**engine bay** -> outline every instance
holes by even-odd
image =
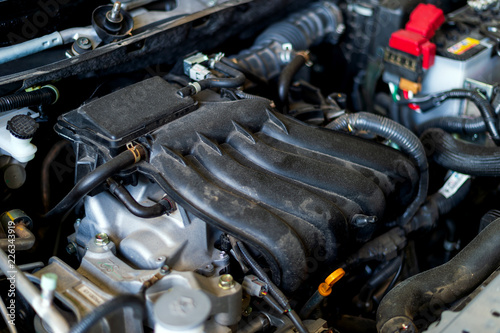
[[[5,0],[0,2],[0,162],[3,178],[0,217],[0,308],[2,332],[316,333],[395,332],[461,333],[496,332],[500,326],[500,243],[500,147],[500,2],[493,0],[400,1],[194,0],[129,0],[125,1]]]

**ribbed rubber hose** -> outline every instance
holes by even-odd
[[[466,118],[454,117],[439,117],[428,121],[418,126],[417,131],[420,135],[426,130],[432,128],[439,128],[444,130],[448,132],[455,133],[463,135],[470,134],[477,134],[486,132],[486,126],[483,118],[480,117],[471,119]]]
[[[284,20],[274,24],[269,27],[261,34],[257,38],[254,44],[250,49],[240,52],[236,57],[240,66],[253,73],[262,80],[269,80],[274,78],[280,74],[281,68],[290,60],[281,56],[287,52],[283,50],[283,45],[291,44],[293,50],[307,50],[313,45],[319,44],[325,40],[333,44],[337,43],[338,39],[345,29],[343,22],[342,12],[338,6],[332,2],[328,1],[322,1],[311,4],[307,9],[293,14]]]
[[[487,147],[461,141],[456,139],[450,134],[440,129],[428,129],[421,137],[421,139],[427,152],[428,157],[440,165],[447,169],[470,175],[477,176],[495,177],[500,176],[500,147]]]
[[[347,114],[340,117],[325,127],[333,130],[360,131],[365,131],[382,137],[393,142],[399,146],[401,150],[409,156],[417,166],[420,172],[420,176],[419,185],[416,197],[403,214],[398,219],[398,223],[401,227],[408,223],[415,214],[419,208],[424,202],[427,197],[429,176],[428,171],[428,165],[424,147],[418,138],[410,130],[388,118],[364,112]]]
[[[500,266],[500,243],[497,238],[500,233],[500,219],[497,219],[487,227],[459,253],[447,263],[404,280],[384,297],[377,311],[377,328],[380,333],[402,332],[404,327],[408,327],[404,332],[417,332],[428,325],[429,317],[434,318],[440,313],[436,313],[436,305],[441,311],[446,309],[452,303],[469,294]]]
[[[90,331],[93,327],[96,324],[107,316],[119,310],[126,308],[131,308],[134,314],[139,315],[142,319],[144,315],[144,301],[136,295],[128,294],[122,294],[101,305],[96,308],[71,328],[70,333],[85,333]]]
[[[136,162],[136,155],[130,150],[126,150],[107,162],[101,165],[91,172],[84,176],[62,200],[43,217],[48,218],[53,218],[64,214],[72,208],[86,195],[95,188],[103,183],[110,177],[122,170],[132,165]],[[145,149],[139,145],[137,146],[137,151],[140,155],[141,159],[145,157],[146,153]]]
[[[54,89],[46,87],[41,88],[30,92],[21,92],[8,96],[0,97],[0,112],[4,112],[25,107],[43,105],[48,105],[53,103],[57,100],[57,95]]]

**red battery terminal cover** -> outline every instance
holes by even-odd
[[[429,69],[434,63],[436,49],[435,45],[428,40],[433,37],[436,31],[445,20],[442,10],[430,4],[419,4],[411,14],[405,30],[401,29],[392,34],[389,42],[389,46],[400,51],[416,56],[423,55],[422,68]]]

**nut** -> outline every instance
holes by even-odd
[[[225,275],[221,275],[219,279],[219,283],[218,285],[220,288],[225,290],[233,288],[235,283],[233,278],[231,274],[223,274]]]
[[[99,233],[95,236],[95,240],[94,241],[97,246],[104,246],[110,243],[110,241],[108,235],[105,233]]]

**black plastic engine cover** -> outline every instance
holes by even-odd
[[[199,109],[154,131],[151,135],[153,142],[149,167],[143,169],[179,204],[207,222],[246,242],[263,255],[271,268],[273,279],[287,291],[295,290],[306,277],[308,260],[330,264],[345,250],[351,250],[358,242],[367,240],[374,231],[373,225],[358,229],[349,223],[354,214],[376,215],[382,221],[388,221],[400,214],[412,199],[418,178],[416,168],[410,160],[394,149],[363,139],[307,125],[273,111],[264,99],[215,102],[200,102]]]

